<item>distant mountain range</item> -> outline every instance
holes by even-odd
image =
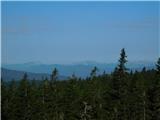
[[[17,80],[21,80],[26,72],[23,71],[11,70],[3,68],[1,68],[1,74],[2,78],[4,81]],[[28,78],[29,80],[33,80],[33,79],[37,80],[41,80],[46,78],[50,79],[50,74],[44,73],[35,73],[27,72]],[[69,79],[67,77],[63,76],[58,76],[58,80],[64,80]]]
[[[106,73],[111,73],[117,65],[117,63],[101,63],[90,61],[84,61],[86,62],[81,62],[77,63],[64,65],[62,64],[44,64],[40,63],[32,62],[21,64],[2,64],[2,77],[3,77],[7,75],[7,77],[9,80],[11,76],[12,78],[14,73],[15,74],[20,77],[18,77],[18,78],[22,77],[21,73],[28,72],[30,77],[32,78],[36,77],[38,79],[42,78],[42,76],[49,76],[54,68],[57,68],[59,72],[60,78],[66,78],[69,76],[70,76],[74,73],[77,77],[81,77],[83,78],[89,76],[91,71],[95,65],[98,69],[98,74],[102,74],[105,70]],[[131,70],[142,70],[143,67],[146,67],[146,69],[151,69],[155,67],[155,63],[153,62],[139,61],[137,62],[131,62],[127,63],[127,67]],[[16,79],[16,78],[17,77],[13,78]],[[66,77],[63,76],[68,76]],[[9,74],[10,72],[10,76]],[[21,72],[22,71],[24,72]]]

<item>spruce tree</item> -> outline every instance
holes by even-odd
[[[31,119],[31,105],[29,103],[29,99],[30,101],[29,97],[29,93],[30,85],[28,80],[28,76],[27,73],[25,73],[21,81],[20,82],[18,89],[18,98],[19,110],[20,112],[18,113],[20,118],[20,119],[24,120],[29,119]]]
[[[158,58],[158,60],[156,64],[156,70],[158,75],[160,75],[160,58]]]
[[[96,74],[98,70],[99,69],[95,66],[92,70],[90,74],[91,78],[96,77]]]
[[[127,91],[127,80],[126,82],[127,69],[125,65],[127,63],[127,59],[125,58],[127,58],[124,47],[121,51],[120,56],[119,63],[117,67],[115,69],[113,73],[112,86],[111,85],[112,89],[112,90],[111,94],[110,94],[113,101],[113,103],[114,119],[120,119],[118,120],[125,119],[126,119],[127,113],[126,115],[127,107],[126,99]]]
[[[58,106],[58,102],[57,104],[58,98],[58,89],[57,84],[58,74],[58,70],[55,68],[52,73],[51,76],[50,87],[50,91],[53,91],[51,92],[50,93],[50,99],[51,101],[50,106],[52,111],[52,115],[55,120],[59,119]]]
[[[4,81],[1,79],[1,119],[4,120],[8,120],[10,116],[9,115],[9,108],[10,110],[9,106],[10,108],[9,103],[9,94],[8,89]]]
[[[156,73],[155,77],[152,81],[151,85],[148,87],[147,96],[148,100],[148,104],[147,108],[148,108],[149,119],[154,120],[159,120],[160,118],[160,58],[159,58],[156,64]]]
[[[125,58],[127,58],[126,53],[124,47],[121,51],[120,55],[119,64],[117,68],[119,73],[122,74],[123,74],[127,73],[127,69],[128,70],[125,65],[127,63],[127,59]]]
[[[52,73],[51,76],[51,81],[53,81],[53,82],[57,80],[58,76],[58,70],[55,68]]]

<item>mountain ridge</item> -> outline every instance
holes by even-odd
[[[44,78],[50,79],[50,76],[52,75],[45,73],[35,73],[23,71],[13,70],[8,69],[4,68],[1,68],[1,75],[2,79],[6,81],[17,80],[21,80],[26,72],[28,76],[29,81],[30,80],[34,80],[33,79],[37,80],[41,80],[46,79]],[[68,78],[65,76],[58,76],[58,80],[65,80]]]
[[[49,64],[39,63],[39,64],[31,62],[27,64],[28,63],[22,64],[2,64],[2,67],[7,69],[14,70],[30,72],[35,73],[42,73],[51,74],[54,68],[57,68],[59,72],[59,75],[66,76],[70,76],[74,73],[77,77],[84,77],[82,78],[89,76],[91,71],[95,65],[98,69],[99,69],[98,74],[100,74],[104,72],[105,71],[106,73],[110,73],[114,70],[118,63],[106,63],[92,62],[94,61],[90,62],[86,61],[88,62],[82,62],[71,64]],[[135,70],[140,70],[144,67],[146,67],[146,69],[151,69],[155,68],[155,66],[154,62],[142,61],[137,61],[133,62],[129,62],[125,65],[130,69]]]

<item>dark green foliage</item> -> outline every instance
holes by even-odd
[[[121,51],[119,62],[118,66],[116,67],[114,72],[113,73],[112,78],[112,82],[110,88],[111,86],[110,96],[112,103],[111,110],[112,108],[113,114],[112,112],[113,116],[112,115],[113,119],[117,119],[122,120],[127,119],[127,107],[128,109],[127,99],[128,89],[127,91],[128,85],[127,76],[128,76],[127,72],[127,68],[125,66],[126,61],[127,63],[126,56],[127,58],[124,47]]]
[[[125,65],[127,62],[126,58],[127,58],[124,47],[121,51],[119,62],[118,68],[118,72],[125,73],[126,73],[127,67],[126,69]]]
[[[147,94],[148,100],[148,106],[149,112],[149,116],[151,120],[159,120],[160,118],[160,58],[159,58],[156,65],[157,69],[156,70],[155,76],[153,76],[152,82],[149,84],[151,84],[148,88]]]
[[[59,71],[55,68],[52,73],[51,77],[51,81],[53,81],[57,80],[58,72]]]
[[[96,75],[96,71],[97,73],[98,68],[95,66],[91,72],[90,74],[91,78],[95,77]]]
[[[159,58],[156,65],[158,75],[159,73],[160,75],[160,58]]]
[[[160,120],[160,67],[160,58],[156,64],[156,70],[147,70],[144,68],[141,72],[135,71],[131,71],[129,74],[125,65],[127,61],[126,58],[126,54],[124,49],[122,49],[121,52],[118,66],[116,67],[114,72],[110,74],[106,74],[105,72],[101,75],[96,74],[97,70],[96,66],[91,72],[91,76],[85,79],[77,78],[74,73],[68,81],[57,81],[58,70],[55,68],[53,72],[50,80],[46,78],[42,81],[28,80],[27,74],[25,74],[21,81],[17,82],[13,81],[9,83],[5,83],[4,80],[1,80],[1,119],[4,120]]]

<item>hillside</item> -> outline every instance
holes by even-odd
[[[1,75],[3,79],[3,80],[7,81],[14,80],[12,79],[17,80],[18,80],[22,79],[24,74],[27,73],[29,79],[31,80],[36,79],[37,80],[41,80],[47,77],[48,78],[50,78],[50,74],[44,73],[36,73],[21,71],[15,70],[11,70],[3,68],[1,68]],[[61,80],[67,79],[67,77],[63,76],[59,76],[58,79]]]

